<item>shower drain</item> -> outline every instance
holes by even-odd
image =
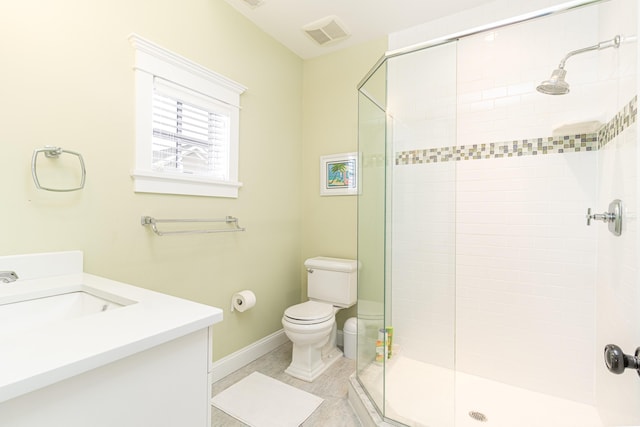
[[[477,421],[483,422],[487,422],[489,420],[488,419],[483,413],[475,411],[471,411],[468,413],[471,418]]]

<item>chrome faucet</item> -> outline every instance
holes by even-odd
[[[0,271],[0,283],[7,283],[14,282],[18,279],[18,275],[13,271]]]

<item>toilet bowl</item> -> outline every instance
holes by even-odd
[[[335,316],[340,309],[354,305],[356,301],[355,292],[355,261],[331,258],[318,257],[309,259],[305,263],[308,273],[308,291],[309,301],[294,305],[286,309],[282,318],[282,323],[285,334],[293,342],[292,359],[290,366],[284,371],[288,374],[311,383],[342,356],[342,352],[337,348],[336,341],[337,334]]]
[[[310,382],[314,381],[320,375],[343,354],[336,346],[336,329],[335,314],[338,310],[329,304],[312,301],[307,302],[289,307],[282,318],[282,323],[285,334],[293,342],[292,362],[285,372],[295,377]]]

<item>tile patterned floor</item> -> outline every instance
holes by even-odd
[[[355,361],[343,357],[316,380],[311,383],[296,379],[283,372],[291,361],[292,344],[288,342],[262,357],[213,384],[213,392],[214,396],[251,373],[257,371],[285,383],[321,397],[325,400],[321,405],[301,426],[306,427],[360,427],[361,425],[353,410],[348,402],[348,390],[349,376],[355,371]],[[240,427],[244,424],[216,408],[212,406],[212,427]]]

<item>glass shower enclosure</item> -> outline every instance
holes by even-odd
[[[615,344],[631,355],[640,343],[640,301],[636,215],[638,211],[637,148],[638,4],[632,0],[574,2],[385,54],[359,86],[359,120],[360,192],[358,196],[358,325],[357,378],[361,399],[366,399],[382,422],[416,426],[474,426],[481,422],[499,426],[595,426],[640,424],[640,379],[630,370],[617,376],[608,371],[602,356],[606,344]],[[557,69],[565,70],[569,93],[560,96],[541,93],[535,89]],[[613,200],[621,200],[621,234],[610,233],[606,215]],[[588,210],[601,216],[585,218]]]

